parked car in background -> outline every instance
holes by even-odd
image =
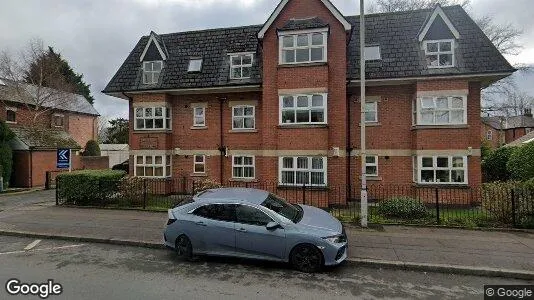
[[[167,226],[164,232],[165,245],[175,250],[179,256],[189,259],[196,255],[232,256],[246,258],[286,262],[290,263],[297,269],[304,272],[316,272],[323,266],[337,265],[346,259],[347,239],[342,224],[325,211],[311,206],[290,204],[275,195],[263,190],[238,188],[222,188],[203,191],[194,197],[192,202],[169,210]]]
[[[115,165],[112,168],[112,170],[121,170],[126,172],[127,174],[129,171],[129,160],[127,160],[123,162]]]

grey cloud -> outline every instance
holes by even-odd
[[[49,1],[27,0],[3,0],[0,15],[0,26],[3,30],[0,39],[0,48],[20,49],[31,37],[40,37],[48,44],[60,51],[77,72],[83,73],[87,82],[92,85],[91,89],[96,100],[95,107],[102,115],[110,117],[118,116],[127,117],[127,102],[104,95],[100,92],[122,63],[142,35],[146,35],[152,30],[161,33],[264,23],[278,3],[278,0],[257,0],[251,5],[242,7],[229,1],[224,1],[204,6],[185,6],[173,1],[157,1],[153,5],[136,1],[117,0],[101,1],[87,1],[53,0]],[[528,13],[534,5],[531,0],[514,0],[514,7],[510,6],[510,0],[474,0],[472,10],[486,14],[490,13],[503,14],[504,18],[515,18],[522,27],[530,29],[534,23]],[[334,5],[345,15],[355,15],[358,11],[358,0],[333,0]],[[523,5],[515,5],[520,1]]]

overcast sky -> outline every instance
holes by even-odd
[[[90,84],[92,93],[96,100],[95,107],[104,117],[127,117],[127,105],[126,101],[103,95],[101,91],[117,70],[142,35],[146,35],[152,30],[158,33],[166,33],[200,29],[257,24],[263,24],[279,2],[279,0],[79,0],[2,0],[0,15],[0,50],[18,51],[22,47],[32,38],[38,37],[44,40],[45,44],[52,46],[67,59],[76,72],[84,74],[85,81]],[[517,56],[507,57],[512,64],[519,63],[534,64],[534,19],[531,14],[534,9],[534,0],[473,0],[469,12],[476,17],[487,15],[493,16],[497,22],[514,24],[525,31],[521,41],[524,47],[521,54]],[[344,15],[356,15],[359,9],[358,0],[331,0]],[[533,74],[527,78],[522,74],[518,81],[522,89],[534,95]]]

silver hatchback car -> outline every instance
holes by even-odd
[[[164,232],[165,245],[176,251],[179,256],[190,259],[195,255],[229,256],[276,261],[289,262],[297,269],[304,272],[314,272],[320,270],[323,265],[337,265],[347,258],[347,238],[341,223],[325,211],[311,206],[290,204],[275,195],[263,190],[239,188],[222,188],[204,191],[193,197],[193,201],[169,210],[167,226]]]

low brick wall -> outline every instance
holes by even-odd
[[[109,169],[109,157],[107,156],[80,156],[80,169],[87,169],[94,170],[105,169]]]

